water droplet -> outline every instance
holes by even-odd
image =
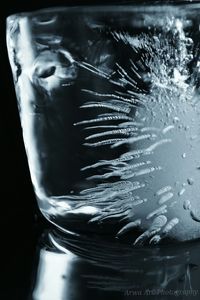
[[[180,121],[181,120],[177,117],[174,117],[173,122],[174,123],[176,123]]]
[[[193,185],[194,183],[194,179],[192,178],[188,178],[187,181],[189,185]]]
[[[182,190],[178,192],[178,196],[182,196],[186,190],[183,188],[184,189],[180,189]]]
[[[186,153],[183,153],[182,156],[182,158],[186,158]]]
[[[190,200],[185,200],[183,206],[184,209],[186,210],[190,210],[191,209],[191,205]]]

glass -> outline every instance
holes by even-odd
[[[173,5],[150,5],[67,7],[54,8],[28,13],[13,15],[7,19],[7,43],[18,103],[21,122],[32,182],[41,212],[52,223],[62,230],[71,232],[103,235],[107,238],[116,237],[121,241],[130,243],[138,246],[168,242],[192,240],[200,237],[200,210],[199,205],[200,183],[200,116],[199,93],[200,83],[199,18],[200,4],[186,2],[182,4],[177,2]]]
[[[199,257],[200,243],[187,243],[181,247],[177,247],[173,245],[169,245],[165,247],[143,248],[135,249],[126,245],[114,243],[107,241],[87,237],[67,235],[63,238],[57,231],[47,231],[40,241],[34,265],[34,276],[32,282],[33,290],[31,299],[36,300],[47,300],[51,299],[64,300],[82,300],[95,298],[96,300],[107,299],[115,300],[140,298],[141,300],[148,299],[162,300],[177,299],[199,299],[199,277],[200,273],[199,262]],[[99,251],[99,243],[101,246],[101,251]]]

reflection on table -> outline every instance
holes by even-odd
[[[81,235],[69,234],[63,235],[57,231],[49,231],[43,235],[39,245],[38,265],[35,271],[36,276],[33,281],[33,285],[32,300],[57,300],[112,299],[116,300],[121,299],[130,299],[136,297],[140,299],[145,299],[149,296],[154,299],[167,299],[175,297],[177,299],[199,299],[200,292],[198,288],[200,275],[199,264],[199,257],[200,243],[181,244],[168,246],[145,248],[133,248],[125,244],[121,244],[116,240],[103,240],[99,237],[90,237]]]

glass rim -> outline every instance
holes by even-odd
[[[190,9],[195,10],[200,8],[200,0],[165,0],[161,1],[161,0],[156,1],[150,0],[148,1],[143,1],[139,3],[135,1],[128,1],[123,3],[119,1],[114,4],[91,4],[69,5],[65,5],[49,7],[38,9],[31,11],[24,11],[12,14],[6,17],[7,22],[12,19],[15,18],[32,17],[43,14],[44,15],[50,13],[63,13],[67,12],[71,13],[84,12],[88,13],[95,12],[120,12],[124,13],[129,12],[127,13],[136,12],[146,13],[157,12],[166,12],[166,8],[173,11],[175,9],[182,11],[187,7],[187,14]]]

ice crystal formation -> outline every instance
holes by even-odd
[[[55,103],[55,91],[60,87],[73,88],[78,98],[79,111],[77,118],[73,119],[73,131],[80,134],[80,156],[82,155],[79,171],[80,175],[75,187],[72,185],[70,193],[49,193],[47,200],[51,208],[43,212],[54,220],[59,215],[66,219],[72,215],[75,220],[84,215],[89,228],[103,228],[108,225],[113,228],[115,238],[122,239],[129,235],[129,239],[133,245],[157,244],[169,237],[180,241],[194,239],[200,236],[200,218],[198,182],[200,178],[199,139],[199,117],[200,113],[199,102],[199,46],[197,40],[191,38],[192,26],[196,27],[186,16],[178,17],[171,13],[161,14],[161,18],[156,21],[145,15],[147,28],[132,29],[124,27],[113,28],[112,21],[107,25],[96,23],[88,17],[83,20],[98,39],[88,39],[87,49],[83,50],[80,39],[79,46],[75,47],[73,43],[68,41],[69,49],[60,46],[62,38],[56,35],[54,41],[47,35],[37,40],[36,46],[39,56],[33,59],[29,56],[29,70],[24,72],[24,78],[28,76],[32,85],[37,87],[38,95],[43,93],[44,103],[46,98]],[[27,149],[32,177],[38,198],[44,198],[38,191],[38,169],[31,153],[33,145],[29,152],[29,141],[32,143],[27,126],[24,126],[24,136],[27,141]],[[41,131],[43,135],[50,122],[46,119]],[[22,120],[27,115],[21,111],[22,122],[28,123]],[[82,49],[82,56],[78,57],[78,49]],[[35,23],[39,26],[48,26],[43,23]],[[47,148],[44,142],[43,150]],[[58,92],[56,97],[61,98]],[[60,227],[66,227],[61,223]],[[64,181],[64,177],[59,180]]]
[[[191,38],[186,36],[184,30],[185,20],[173,18],[163,20],[163,27],[159,32],[155,31],[150,34],[139,34],[135,36],[125,32],[111,32],[112,37],[123,46],[131,48],[134,60],[130,57],[126,58],[126,64],[116,62],[115,69],[109,73],[86,62],[80,64],[80,68],[84,68],[96,76],[108,81],[112,87],[112,92],[101,93],[97,90],[90,90],[82,89],[82,93],[88,94],[88,100],[79,107],[84,110],[94,110],[98,112],[95,117],[77,122],[73,126],[81,126],[86,132],[84,146],[88,148],[102,148],[105,152],[108,146],[114,154],[117,149],[121,148],[121,154],[113,159],[104,159],[83,167],[80,172],[88,172],[87,180],[95,182],[95,186],[81,191],[79,195],[67,197],[76,202],[73,206],[75,210],[84,207],[95,207],[96,209],[88,222],[102,224],[107,222],[124,224],[116,234],[118,238],[138,228],[142,228],[143,232],[133,241],[134,245],[141,245],[145,243],[156,244],[171,233],[178,224],[185,221],[175,213],[173,217],[169,211],[175,209],[176,203],[184,200],[180,199],[188,188],[184,182],[179,182],[174,185],[173,170],[169,182],[162,184],[163,174],[169,166],[170,158],[166,156],[168,150],[175,141],[176,135],[173,133],[179,131],[182,137],[181,129],[188,134],[193,121],[184,119],[190,106],[199,114],[199,106],[196,94],[195,85],[198,79],[198,63],[192,77],[190,70],[193,58],[193,42]],[[181,214],[184,207],[189,210],[191,216],[196,222],[200,221],[199,213],[194,211],[192,206],[186,202],[182,204]],[[159,189],[152,196],[151,189],[160,178],[160,184]],[[166,159],[158,157],[163,150]],[[185,155],[180,153],[179,159],[183,160]],[[154,196],[156,200],[156,204],[152,201]]]

